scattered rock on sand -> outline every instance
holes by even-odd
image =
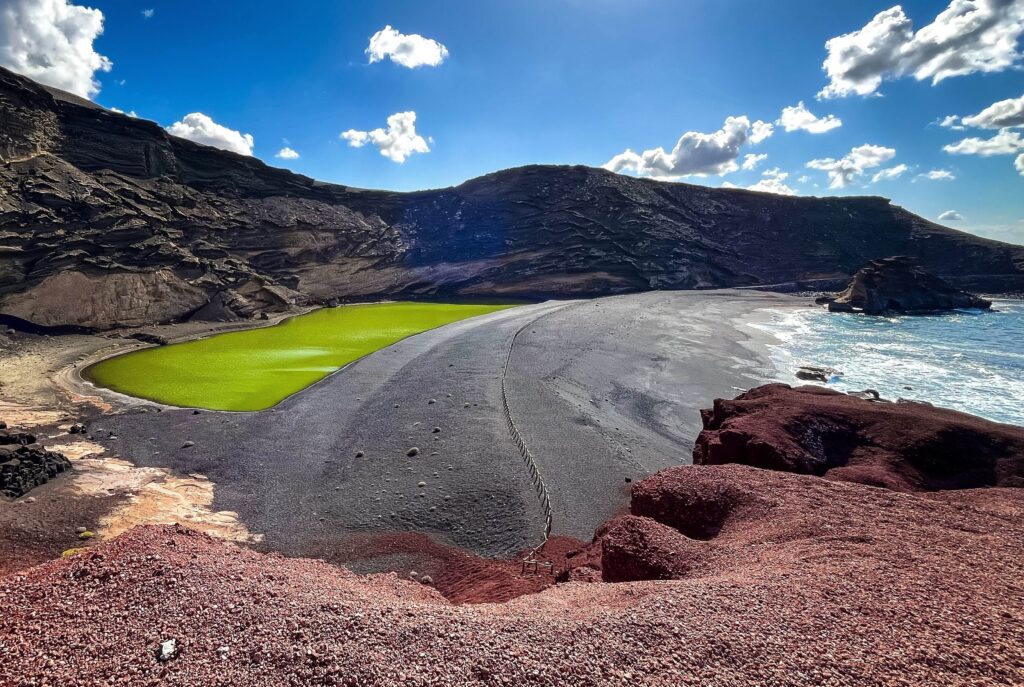
[[[406,455],[410,457],[413,457],[419,454],[420,450],[419,448],[414,446],[414,447],[409,448]]]
[[[38,443],[34,435],[16,430],[0,428],[0,494],[17,498],[71,468],[71,463],[63,454],[46,450]]]

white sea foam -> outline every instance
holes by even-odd
[[[874,388],[884,397],[917,399],[979,415],[996,421],[1024,425],[1024,301],[996,301],[992,312],[958,311],[944,315],[880,317],[834,313],[817,308],[773,312],[770,321],[753,325],[773,335],[779,342],[770,348],[779,381],[790,383],[807,383],[795,378],[795,370],[802,365],[829,366],[842,372],[826,385],[844,391]]]

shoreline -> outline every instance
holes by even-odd
[[[212,492],[202,507],[210,512],[188,521],[191,526],[222,523],[221,512],[237,518],[245,533],[241,540],[253,542],[281,525],[308,533],[272,536],[258,548],[321,557],[370,572],[375,564],[348,559],[343,546],[348,534],[405,532],[425,534],[437,542],[500,558],[535,545],[532,533],[538,531],[536,497],[517,457],[500,459],[495,468],[487,468],[478,456],[503,455],[515,450],[499,418],[496,398],[489,392],[491,355],[480,355],[480,370],[470,365],[471,379],[465,380],[469,397],[445,410],[445,418],[412,418],[424,412],[417,409],[395,410],[392,405],[405,405],[402,380],[381,377],[424,359],[413,386],[430,386],[451,373],[448,362],[425,362],[437,356],[464,355],[459,349],[478,338],[482,353],[498,351],[482,322],[469,321],[423,332],[355,361],[267,410],[254,412],[203,411],[165,406],[97,387],[77,376],[91,362],[146,346],[131,339],[93,342],[93,352],[77,356],[54,375],[56,386],[88,419],[104,461],[126,460],[121,468],[144,472],[158,470],[164,483],[198,474]],[[587,427],[610,446],[603,480],[570,478],[557,497],[565,512],[556,521],[556,534],[589,538],[595,525],[625,500],[623,476],[638,479],[660,468],[689,460],[689,446],[671,426],[679,421],[664,406],[652,415],[630,416],[631,409],[570,408],[552,396],[535,399],[534,347],[528,327],[522,344],[517,344],[510,383],[510,401],[519,421],[526,423],[525,440],[548,461],[561,450],[547,447],[547,422],[533,417],[533,408],[549,408],[556,402],[572,436],[575,426]],[[709,406],[715,395],[733,395],[733,389],[759,381],[758,370],[764,371],[764,354],[771,339],[749,326],[748,319],[761,317],[769,306],[799,307],[804,301],[793,296],[731,291],[653,292],[582,301],[570,309],[584,311],[587,304],[616,309],[616,316],[606,321],[629,320],[633,301],[672,299],[694,303],[714,303],[694,321],[702,336],[713,339],[714,330],[733,332],[734,344],[719,362],[736,384],[719,384],[717,393],[694,389],[686,419],[692,439],[699,427],[698,407]],[[337,438],[350,443],[348,452],[332,446],[325,457],[307,464],[308,472],[331,485],[342,474],[344,490],[362,493],[389,491],[377,502],[343,503],[328,485],[325,506],[291,509],[296,520],[275,524],[252,499],[266,489],[274,491],[280,480],[259,477],[262,467],[249,465],[243,455],[274,456],[264,448],[243,448],[264,442],[246,431],[245,426],[268,424],[282,452],[291,452],[288,426],[331,427],[343,416],[353,417]],[[430,503],[433,507],[479,514],[457,523],[444,518],[431,523],[417,509],[408,510],[408,497],[415,498],[415,480],[403,490],[393,489],[403,470],[418,472],[417,480],[451,472],[452,480],[442,479],[448,502],[435,493]],[[430,467],[403,462],[407,445],[401,434],[417,437],[416,424],[444,426],[443,438],[427,436],[415,440],[422,448]],[[229,323],[183,334],[177,325],[164,326],[158,333],[176,342],[245,328],[244,323]],[[564,308],[565,302],[527,305],[478,318],[516,319],[520,313]],[[360,450],[388,463],[398,457],[399,463],[374,476],[372,465],[360,465],[351,457]],[[595,430],[603,424],[611,428],[618,423],[644,439],[634,446],[625,446],[622,436]],[[650,394],[642,360],[638,368],[630,372],[641,396]],[[59,486],[73,481],[60,478],[46,486],[56,495],[70,490]],[[301,504],[306,496],[300,479],[296,495],[285,502]],[[189,440],[203,448],[190,456],[180,447]],[[322,421],[307,416],[312,405],[323,406]],[[237,426],[224,441],[217,440],[226,423]],[[498,510],[471,500],[480,497],[495,499]],[[492,528],[466,527],[466,521],[486,522],[493,519]],[[324,531],[324,523],[347,523],[333,534]],[[565,348],[556,335],[553,344],[542,346],[548,352]],[[408,412],[410,417],[381,423],[379,418]],[[568,325],[557,319],[545,331],[558,332]],[[666,326],[665,312],[654,319],[662,329]],[[137,496],[119,497],[120,509]],[[270,327],[293,313],[272,322],[246,323]],[[657,373],[663,377],[681,372],[666,368]],[[247,473],[240,482],[232,464]],[[369,425],[372,431],[358,432],[359,425]],[[441,399],[431,410],[438,410],[447,402]],[[338,511],[332,516],[321,514],[321,509]],[[370,401],[374,387],[381,397]],[[628,466],[624,476],[615,465]],[[621,350],[627,361],[635,354]],[[581,351],[592,343],[580,340]],[[661,399],[663,406],[679,399]],[[195,426],[205,422],[210,432]],[[316,441],[326,449],[332,442]],[[662,333],[670,339],[680,332]],[[740,366],[744,374],[732,375]],[[294,481],[283,477],[285,486]]]
[[[1020,299],[997,299],[990,310],[980,311],[967,309],[944,313],[880,316],[828,312],[824,310],[776,311],[753,325],[779,341],[766,347],[779,381],[792,385],[815,384],[845,392],[875,389],[886,399],[924,402],[983,417],[995,422],[1024,426],[1024,414],[1016,413],[1014,399],[1024,392],[1024,369],[1016,361],[1015,343],[1024,332],[1024,302]],[[799,379],[793,373],[802,366],[824,367],[837,371],[826,383]],[[952,359],[958,363],[951,368],[946,363]]]

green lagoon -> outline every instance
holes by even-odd
[[[274,326],[215,335],[208,338],[136,351],[102,361],[84,370],[87,380],[122,393],[171,405],[233,411],[253,411],[267,409],[353,361],[407,337],[446,324],[514,306],[502,305],[395,302],[326,308],[288,319]]]

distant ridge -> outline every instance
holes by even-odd
[[[388,297],[535,297],[597,295],[640,290],[744,286],[845,279],[870,260],[892,255],[914,255],[924,267],[959,285],[982,291],[1024,290],[1024,248],[973,236],[932,223],[878,197],[809,198],[637,179],[583,166],[529,166],[495,172],[450,188],[409,193],[365,190],[320,182],[241,156],[170,136],[155,123],[123,116],[0,69],[0,313],[40,325],[102,328],[190,318],[213,319],[247,317],[309,303]]]

